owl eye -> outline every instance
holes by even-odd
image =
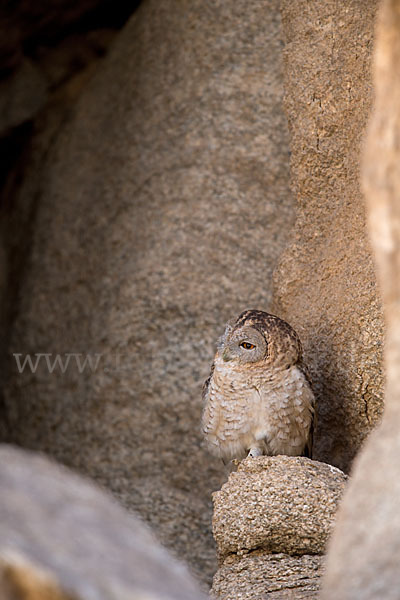
[[[240,342],[240,347],[241,347],[247,350],[250,350],[255,348],[255,345],[247,342],[242,342],[241,344]]]

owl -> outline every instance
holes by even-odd
[[[209,450],[226,463],[233,459],[241,459],[247,456],[255,457],[261,455],[311,455],[314,406],[314,395],[302,359],[302,347],[299,337],[291,326],[280,318],[259,310],[246,310],[235,320],[228,322],[224,333],[219,342],[209,378],[204,384],[203,393],[204,406],[202,418],[202,428]]]

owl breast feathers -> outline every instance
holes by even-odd
[[[234,458],[241,459],[246,456],[273,455],[311,455],[314,403],[314,396],[302,362],[302,347],[298,336],[291,326],[277,317],[262,311],[249,310],[242,313],[237,320],[227,324],[224,334],[219,341],[210,376],[206,382],[203,391],[204,407],[202,419],[203,432],[210,451],[227,462]]]

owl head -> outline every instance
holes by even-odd
[[[239,366],[252,364],[256,365],[260,364],[264,367],[271,366],[284,369],[288,368],[301,360],[302,352],[301,342],[293,328],[280,318],[265,312],[257,310],[246,310],[235,320],[229,321],[218,345],[218,353],[224,362]]]

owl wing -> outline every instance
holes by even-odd
[[[314,413],[310,428],[308,437],[304,450],[303,455],[311,459],[312,457],[313,445],[314,427],[315,417],[315,413]]]
[[[313,390],[313,387],[311,375],[307,365],[306,364],[302,356],[298,362],[297,365],[302,372],[311,389]]]
[[[316,417],[315,396],[314,394],[313,413],[313,417],[312,419],[308,437],[304,450],[304,456],[305,456],[311,459],[312,458],[313,446],[314,431],[316,427]],[[312,392],[313,392],[313,387],[311,377],[310,371],[305,363],[302,358],[301,358],[298,364],[299,367],[303,373],[306,380],[310,387]]]
[[[214,362],[211,367],[210,375],[209,376],[205,382],[204,382],[202,390],[202,397],[203,403],[205,403],[207,398],[208,393],[211,379],[213,375],[215,367],[215,366]]]

